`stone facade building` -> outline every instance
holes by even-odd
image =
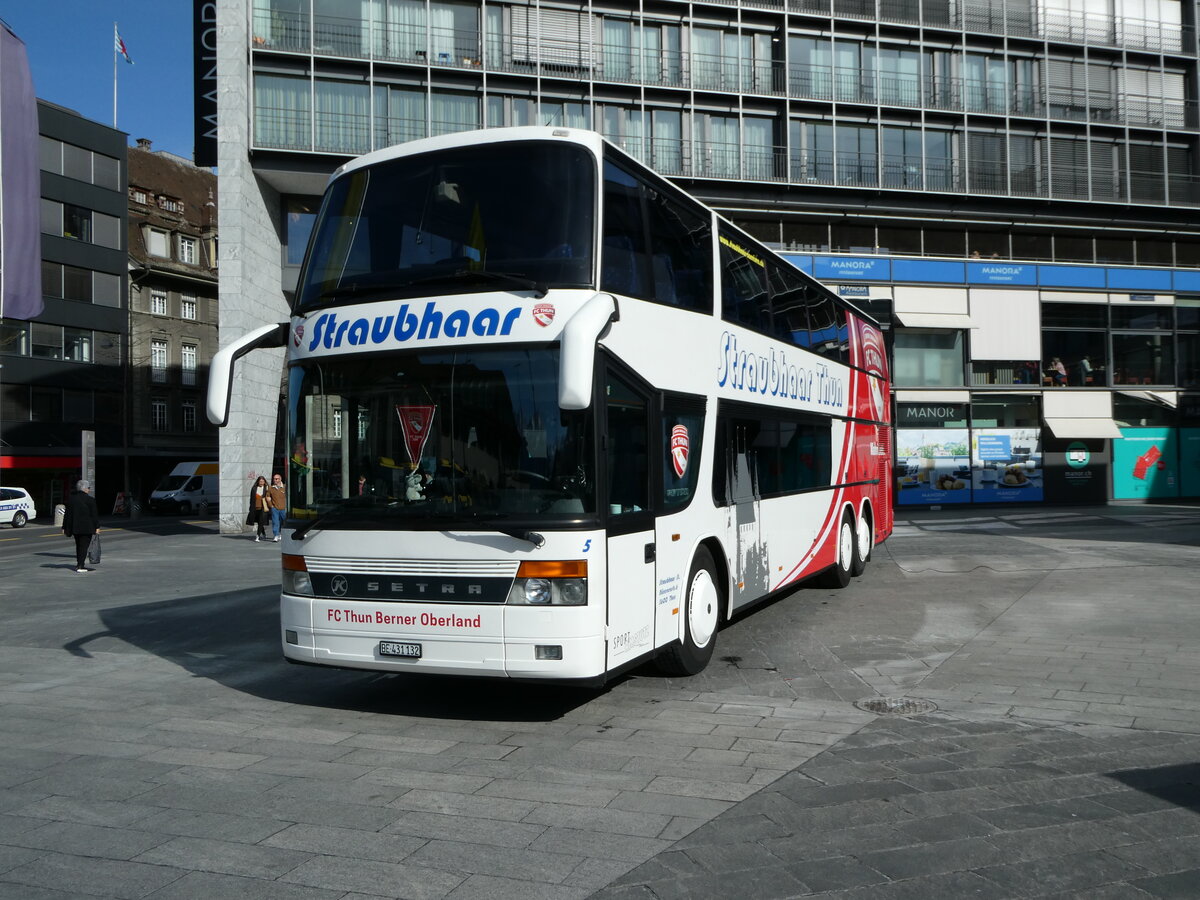
[[[216,459],[218,434],[204,412],[208,364],[217,348],[218,320],[217,283],[217,178],[213,172],[167,152],[153,150],[150,140],[140,139],[129,149],[128,210],[130,355],[129,362],[129,427],[133,494],[141,500],[178,461]]]

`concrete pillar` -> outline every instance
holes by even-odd
[[[222,347],[260,325],[287,320],[289,309],[280,285],[281,259],[279,195],[254,176],[249,157],[252,90],[247,53],[249,0],[218,0],[218,155],[220,179],[219,216],[219,340]],[[219,437],[220,483],[220,532],[232,535],[243,531],[250,486],[259,473],[270,477],[275,450],[276,422],[284,352],[258,350],[237,362],[232,387],[229,421]]]

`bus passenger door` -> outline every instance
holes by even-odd
[[[649,453],[651,436],[649,394],[609,368],[604,381],[604,433],[602,439],[607,483],[607,666],[611,669],[649,650],[652,646],[656,559],[654,520],[650,489],[651,461]]]

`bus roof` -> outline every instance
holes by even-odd
[[[599,159],[607,150],[657,178],[715,216],[725,225],[737,230],[748,241],[779,257],[778,252],[764,246],[743,229],[672,181],[649,167],[597,132],[585,129],[560,126],[519,126],[470,130],[409,141],[367,153],[344,164],[331,174],[330,182],[352,171],[391,160],[440,150],[511,142],[540,140],[570,142],[586,147]],[[875,318],[808,273],[798,270],[813,284],[864,320],[878,326]]]
[[[351,171],[397,158],[446,149],[519,141],[548,140],[571,142],[585,146],[599,156],[606,141],[599,133],[584,129],[553,126],[521,126],[514,127],[481,129],[454,133],[409,141],[367,153],[346,163],[334,171],[330,178],[331,181]]]

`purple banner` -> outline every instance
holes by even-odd
[[[36,100],[24,43],[0,23],[0,287],[0,316],[11,319],[32,319],[43,312],[41,277],[39,132]]]

